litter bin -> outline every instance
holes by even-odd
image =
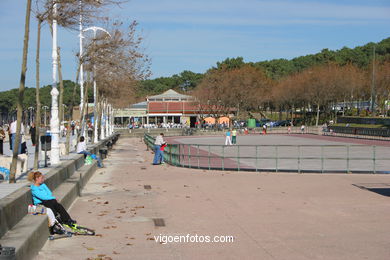
[[[0,260],[14,260],[16,259],[15,252],[15,248],[13,247],[2,247],[0,244]]]
[[[51,149],[51,136],[49,135],[44,135],[46,136],[42,136],[40,137],[41,145],[41,150],[44,151],[50,151]]]
[[[248,124],[247,122],[248,128],[251,128],[249,129],[254,128],[256,127],[256,119],[248,119]]]

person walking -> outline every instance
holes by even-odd
[[[31,123],[30,132],[29,130],[30,134],[33,147],[34,146],[36,145],[36,128],[34,123]]]
[[[235,144],[233,145],[237,144],[237,131],[238,130],[234,129],[232,131],[232,144]]]
[[[0,129],[0,155],[3,155],[3,143],[6,136],[5,137],[5,132],[3,128],[1,126]]]
[[[229,128],[226,133],[225,141],[225,145],[232,145],[231,138],[231,133]]]
[[[165,143],[164,138],[163,140],[164,135],[163,133],[159,133],[161,134],[157,136],[154,143],[154,150],[155,154],[154,156],[153,165],[158,165],[161,163],[159,163],[161,151],[161,146]]]
[[[304,134],[305,132],[305,126],[303,123],[301,126],[301,134]]]

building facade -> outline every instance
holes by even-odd
[[[195,99],[191,96],[181,94],[171,89],[159,95],[146,97],[146,102],[141,102],[124,109],[118,109],[114,110],[115,124],[127,125],[130,123],[146,125],[154,125],[169,124],[169,123],[185,125],[193,127],[198,120],[198,105]]]

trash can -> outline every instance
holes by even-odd
[[[44,135],[46,136],[42,136],[40,137],[41,145],[41,150],[44,151],[50,151],[51,149],[51,136],[49,135]]]
[[[13,247],[2,247],[0,244],[0,260],[15,260],[16,258],[15,252],[15,248]]]
[[[255,128],[256,126],[256,119],[248,119],[248,125],[247,123],[248,127],[249,128]]]

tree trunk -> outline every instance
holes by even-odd
[[[36,61],[36,113],[35,128],[36,126],[35,143],[36,143],[34,155],[34,164],[33,168],[34,170],[38,170],[39,166],[39,151],[40,139],[41,117],[41,113],[40,92],[40,45],[41,29],[42,19],[38,18],[37,39]]]
[[[317,102],[317,109],[316,122],[316,126],[318,126],[319,122],[320,108],[320,104],[321,103]]]
[[[13,153],[11,166],[10,171],[9,183],[15,183],[16,181],[15,176],[16,178],[16,170],[18,154],[18,150],[21,139],[21,133],[20,135],[21,130],[22,114],[25,85],[25,81],[27,68],[27,60],[29,36],[30,15],[31,9],[31,0],[27,0],[27,4],[25,22],[25,29],[24,36],[23,51],[22,68],[19,89],[19,93],[17,103],[17,129],[15,141],[13,147]]]
[[[73,120],[73,110],[76,97],[76,93],[77,83],[79,81],[80,69],[81,62],[79,62],[78,67],[76,74],[76,79],[72,94],[72,100],[70,105],[69,106],[69,122],[72,122]],[[66,140],[66,153],[69,154],[70,150],[70,136],[72,130],[70,126],[67,131]]]

